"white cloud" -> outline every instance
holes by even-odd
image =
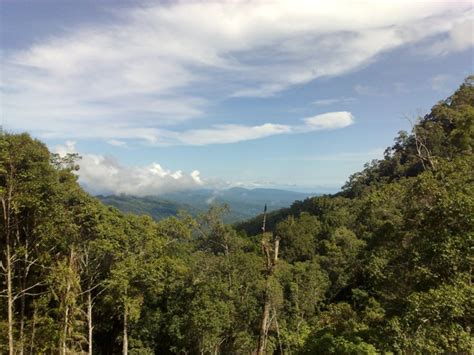
[[[292,132],[292,127],[287,125],[274,124],[270,123],[266,123],[258,126],[230,125],[219,125],[209,129],[201,129],[191,130],[176,134],[177,140],[183,144],[190,145],[199,145],[216,144],[231,143],[262,138]]]
[[[306,125],[301,128],[307,131],[337,129],[346,127],[354,123],[354,117],[350,112],[343,111],[339,112],[331,112],[310,117],[303,119]]]
[[[349,112],[344,111],[340,112],[331,112],[310,117],[303,119],[304,124],[298,125],[285,125],[268,123],[258,126],[228,125],[217,126],[211,129],[201,130],[191,130],[177,135],[178,140],[184,144],[193,145],[232,143],[283,134],[287,134],[304,133],[322,130],[340,129],[348,126],[354,124],[354,116]]]
[[[298,134],[316,131],[338,129],[344,128],[354,123],[354,117],[350,112],[343,111],[339,112],[330,112],[302,119],[303,124],[297,125],[287,125],[268,123],[256,126],[249,126],[233,124],[223,125],[217,125],[208,129],[194,129],[181,132],[169,131],[161,131],[161,137],[156,140],[157,144],[172,145],[199,145],[220,144],[233,143],[263,138],[276,135],[287,134]]]
[[[61,156],[66,156],[66,154],[71,153],[77,153],[76,149],[75,148],[76,143],[75,141],[67,140],[64,145],[58,145],[54,148],[54,152],[60,155]]]
[[[109,128],[106,132],[108,138],[116,136],[125,139],[133,139],[142,138],[147,140],[150,144],[159,146],[191,145],[195,146],[217,144],[226,144],[258,139],[276,135],[287,134],[298,134],[324,130],[340,129],[348,126],[354,123],[354,117],[350,112],[342,111],[340,112],[330,112],[302,119],[303,124],[295,125],[288,125],[269,123],[253,126],[240,125],[236,124],[215,125],[210,128],[202,129],[191,129],[182,131],[178,131],[166,129],[157,129],[149,128],[136,130],[118,131]],[[109,138],[108,143],[117,146],[123,146],[125,142]],[[90,130],[85,137],[90,138],[96,137],[95,131]]]
[[[452,52],[461,51],[471,47],[474,45],[474,22],[472,18],[455,24],[447,34],[445,39],[441,41],[437,42],[432,45],[431,50],[432,54],[437,55],[444,55]],[[472,7],[471,12],[472,14]]]
[[[1,85],[3,101],[3,115],[10,120],[4,123],[9,129],[26,130],[45,136],[82,138],[86,137],[110,140],[142,139],[153,142],[171,125],[202,116],[211,102],[233,96],[271,96],[295,85],[299,85],[324,76],[338,76],[376,61],[378,55],[405,45],[427,41],[432,45],[434,54],[462,50],[473,44],[469,33],[473,15],[472,6],[469,2],[435,1],[366,1],[355,6],[351,1],[333,1],[329,2],[288,0],[272,2],[183,2],[162,4],[158,3],[121,12],[107,23],[78,28],[43,40],[24,50],[6,53],[2,60],[3,81]],[[230,142],[235,140],[230,132],[238,127],[219,126],[181,133],[181,140],[194,142],[210,141],[209,133],[216,131]],[[268,131],[279,132],[287,128],[269,124],[243,128],[243,134],[252,137],[266,136]]]
[[[174,172],[163,168],[159,163],[154,163],[144,166],[136,166],[132,167],[121,165],[113,158],[100,155],[90,154],[81,154],[82,158],[79,162],[80,168],[78,172],[79,177],[79,181],[87,190],[93,194],[124,194],[138,196],[157,195],[172,191],[192,189],[202,187],[205,183],[202,179],[199,171],[195,170],[188,174],[184,173],[179,170]],[[74,141],[68,141],[63,145],[59,145],[53,150],[62,156],[68,153],[76,152]]]

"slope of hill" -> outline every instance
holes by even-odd
[[[371,193],[380,186],[413,177],[427,170],[434,170],[440,162],[444,160],[451,162],[457,157],[472,157],[474,140],[473,122],[474,118],[474,76],[470,76],[454,94],[445,100],[438,102],[426,116],[420,117],[418,122],[414,125],[412,134],[401,130],[394,140],[394,144],[386,149],[384,158],[366,163],[363,170],[352,175],[339,193],[296,201],[290,207],[272,211],[267,217],[267,227],[271,230],[281,221],[290,216],[297,216],[304,212],[320,217],[327,212],[328,205],[342,205],[345,198],[359,198]],[[251,235],[259,232],[261,227],[262,214],[237,224],[236,228]]]
[[[123,212],[141,215],[148,215],[157,220],[177,215],[179,211],[184,210],[194,215],[197,211],[191,206],[170,201],[161,198],[150,196],[144,197],[140,197],[124,195],[107,195],[109,196],[98,195],[97,198],[107,205],[113,206]]]

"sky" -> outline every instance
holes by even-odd
[[[410,130],[410,119],[426,114],[434,104],[452,94],[467,76],[474,73],[474,6],[472,1],[234,1],[230,2],[89,0],[0,0],[1,22],[0,112],[3,129],[13,132],[26,132],[46,143],[51,150],[63,154],[74,151],[81,155],[79,181],[91,193],[129,194],[141,196],[194,188],[267,187],[313,192],[337,192],[351,174],[361,170],[365,163],[383,156],[383,152],[400,130]]]

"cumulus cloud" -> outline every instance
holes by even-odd
[[[5,123],[10,129],[27,130],[46,137],[100,138],[107,140],[141,139],[154,143],[172,125],[202,116],[213,100],[237,96],[265,97],[324,76],[336,76],[355,70],[372,62],[382,53],[407,45],[427,41],[433,46],[433,54],[462,50],[473,44],[469,32],[473,16],[472,6],[469,2],[435,1],[366,1],[355,6],[352,1],[334,1],[328,2],[287,0],[275,2],[193,2],[159,3],[123,10],[108,22],[82,27],[44,39],[23,50],[5,53],[2,60],[3,81],[1,85],[4,116],[11,119]],[[231,142],[235,140],[230,132],[240,127],[219,126],[187,132],[181,135],[181,140],[198,143],[210,140],[197,137],[217,131]],[[267,124],[244,129],[243,135],[266,137],[268,131],[281,133],[288,127]]]
[[[87,190],[93,194],[124,194],[137,196],[158,195],[167,192],[192,189],[202,187],[205,183],[201,177],[199,171],[195,170],[188,174],[180,170],[173,171],[163,168],[159,163],[154,163],[144,166],[127,166],[121,165],[118,161],[113,158],[100,155],[90,154],[81,154],[82,158],[79,162],[80,169],[78,173],[79,177],[79,181]],[[68,153],[76,152],[75,141],[68,141],[63,145],[59,145],[53,150],[62,156]]]

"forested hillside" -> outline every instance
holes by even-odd
[[[156,220],[160,220],[168,217],[175,216],[181,211],[186,211],[190,214],[194,215],[198,213],[196,209],[188,205],[176,203],[159,197],[151,196],[141,197],[122,195],[112,195],[108,196],[98,195],[97,198],[106,205],[115,207],[121,211],[127,213],[131,213],[139,215],[147,215]]]
[[[75,173],[80,162],[74,154],[63,157],[51,155],[45,145],[26,134],[3,133],[0,142],[0,169],[2,277],[0,353],[24,353],[177,354],[283,354],[473,353],[474,297],[472,268],[474,261],[474,156],[474,80],[471,76],[451,97],[437,104],[415,124],[411,133],[400,132],[393,145],[386,150],[384,159],[367,164],[364,170],[351,176],[340,194],[311,198],[270,214],[240,225],[235,229],[222,222],[222,209],[215,206],[206,213],[195,218],[182,215],[157,222],[146,216],[126,215],[90,196],[79,187]]]

